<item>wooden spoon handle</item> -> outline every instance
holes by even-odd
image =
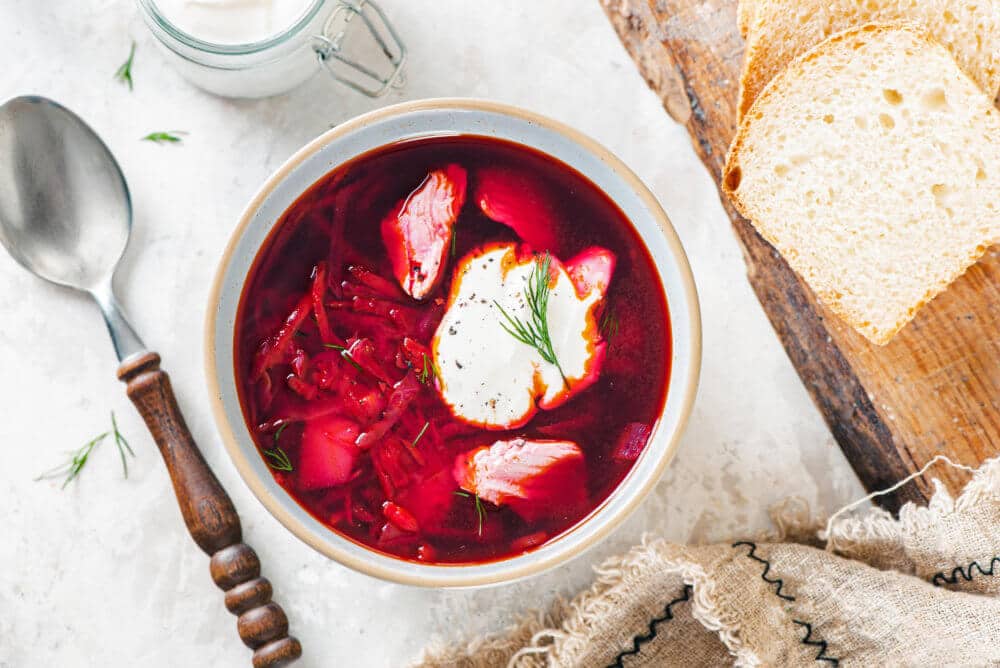
[[[160,356],[153,351],[123,361],[117,375],[127,385],[127,393],[146,423],[166,464],[185,523],[196,544],[211,557],[210,569],[213,580],[225,593],[225,603],[230,612],[238,616],[237,627],[242,641],[254,650],[253,667],[259,668],[283,666],[294,661],[301,655],[301,646],[298,640],[288,635],[288,620],[282,608],[271,600],[272,588],[268,580],[260,576],[260,562],[254,550],[241,541],[241,523],[231,500],[211,471],[193,440],[177,405],[168,375],[160,369]]]

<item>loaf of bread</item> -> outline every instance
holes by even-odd
[[[1000,91],[1000,0],[741,0],[738,10],[738,21],[747,40],[740,86],[739,115],[744,114],[767,83],[795,58],[834,33],[869,23],[915,23],[930,31],[934,38],[950,49],[961,67],[994,99]]]
[[[949,51],[916,27],[868,25],[838,33],[796,59],[764,89],[741,123],[724,168],[723,187],[739,210],[805,280],[821,300],[871,341],[884,345],[916,312],[977,260],[1000,236],[1000,115],[993,102],[957,64]]]

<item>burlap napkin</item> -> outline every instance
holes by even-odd
[[[880,509],[832,522],[824,532],[808,520],[808,509],[790,502],[773,513],[778,529],[769,539],[687,547],[652,539],[597,568],[598,579],[588,591],[544,614],[533,614],[516,627],[465,646],[428,650],[419,666],[472,668],[501,666],[528,667],[780,665],[957,666],[1000,665],[1000,578],[1000,546],[1000,458],[984,464],[956,501],[935,481],[936,492],[927,508],[907,504],[896,519]]]

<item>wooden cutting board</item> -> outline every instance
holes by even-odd
[[[957,462],[975,466],[998,453],[1000,433],[1000,252],[995,248],[926,308],[886,347],[875,346],[849,328],[822,306],[772,247],[722,197],[747,263],[749,280],[796,369],[839,444],[867,489],[882,489],[922,467],[937,454],[946,454]],[[737,0],[601,0],[607,14],[650,87],[659,94],[668,113],[689,130],[696,151],[718,184],[728,145],[735,132],[737,88],[744,46],[736,24]],[[964,484],[968,475],[940,465],[892,497],[882,497],[881,505],[894,510],[902,501],[927,499],[932,493],[929,476],[940,477],[954,493]]]

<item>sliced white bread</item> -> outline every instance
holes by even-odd
[[[988,96],[959,68],[948,51],[918,28],[868,25],[836,34],[793,62],[766,87],[738,129],[724,170],[723,187],[738,209],[805,280],[823,302],[875,344],[885,344],[925,304],[957,278],[1000,237],[1000,114]]]
[[[834,33],[869,23],[915,23],[928,29],[935,38],[950,49],[962,68],[994,99],[1000,89],[1000,0],[742,0],[740,12],[748,27],[744,32],[747,42],[740,85],[739,116],[745,113],[762,89],[792,60]]]

